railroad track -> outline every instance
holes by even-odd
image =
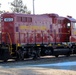
[[[72,61],[76,61],[76,55],[74,55],[69,57],[61,56],[57,58],[48,56],[49,57],[45,56],[47,57],[42,57],[38,60],[26,59],[23,61],[18,61],[10,60],[7,62],[0,62],[0,66],[13,66],[11,67],[16,66],[21,66],[26,65],[24,66],[29,65],[33,65],[37,64],[35,65],[40,64],[47,64],[51,63],[49,64],[62,62]]]

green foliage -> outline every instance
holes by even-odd
[[[13,6],[11,8],[12,12],[23,13],[31,14],[30,13],[32,12],[28,10],[26,5],[24,5],[22,0],[13,0],[15,1],[11,2],[11,6]]]

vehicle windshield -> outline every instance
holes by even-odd
[[[76,30],[76,22],[73,22],[73,28],[75,28]]]

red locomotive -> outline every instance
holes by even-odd
[[[67,55],[67,56],[71,54],[71,53],[75,53],[75,50],[73,52],[72,49],[73,48],[75,49],[76,35],[76,20],[69,16],[68,17],[64,17],[60,16],[57,14],[50,14],[34,15],[28,14],[12,13],[3,13],[1,16],[1,35],[0,39],[1,43],[0,48],[1,48],[0,55],[0,59],[4,60],[5,62],[8,58],[9,56],[11,58],[15,57],[17,59],[22,60],[26,57],[33,57],[34,59],[40,57],[42,55],[56,55],[54,56],[58,57],[58,55]],[[3,52],[3,57],[2,55]]]

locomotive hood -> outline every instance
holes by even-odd
[[[67,19],[73,22],[76,22],[76,19],[68,17],[65,19]]]

